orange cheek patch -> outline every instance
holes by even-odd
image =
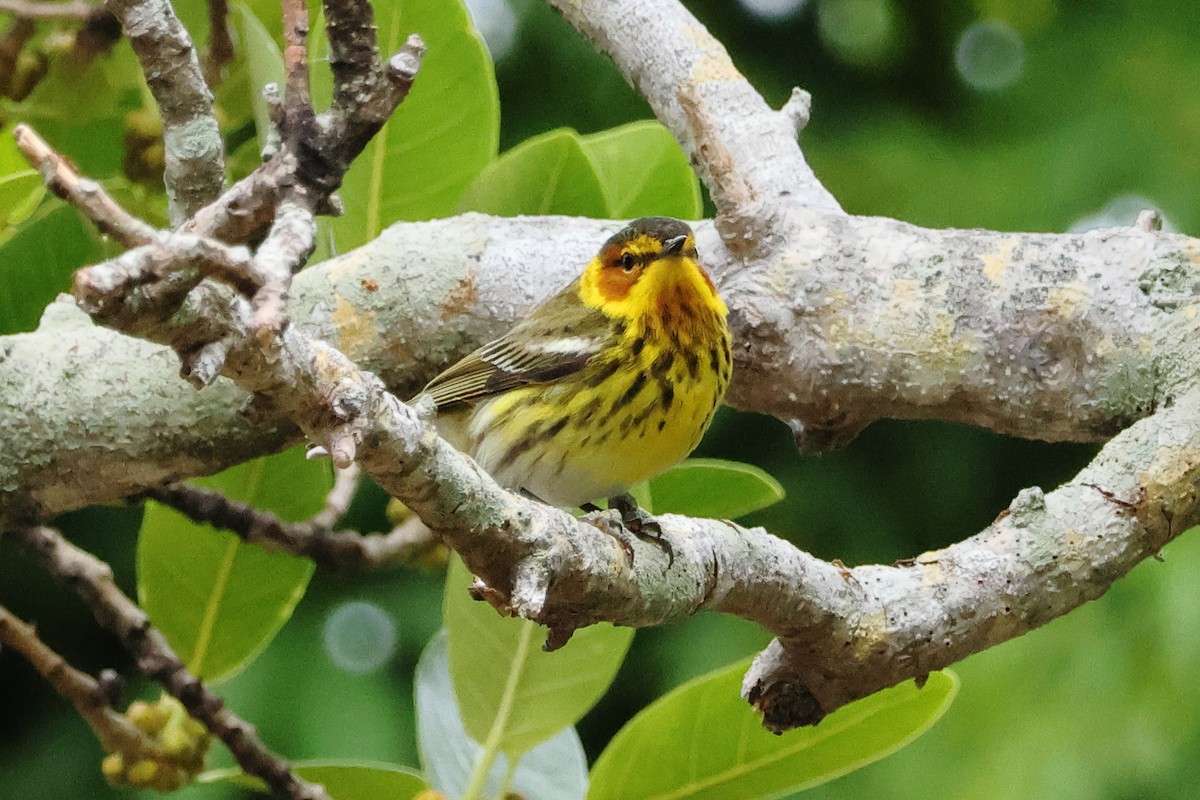
[[[627,296],[636,279],[635,275],[626,273],[621,269],[604,268],[600,270],[597,287],[601,295],[608,301],[615,301],[624,300]]]

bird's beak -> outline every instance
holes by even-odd
[[[684,234],[668,239],[664,241],[664,254],[671,255],[678,254],[682,249],[688,237]]]

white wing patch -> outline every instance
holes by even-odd
[[[597,353],[601,348],[601,343],[594,338],[577,336],[572,336],[541,341],[534,341],[527,344],[528,349],[535,350],[550,354],[575,355],[589,355]]]

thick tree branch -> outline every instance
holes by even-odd
[[[177,226],[220,194],[224,185],[224,162],[223,143],[214,111],[212,94],[204,78],[192,41],[167,0],[106,0],[105,7],[117,16],[138,57],[162,116],[166,164],[165,179],[172,224]]]
[[[816,560],[761,530],[747,531],[728,523],[665,517],[662,524],[675,556],[668,570],[662,549],[636,543],[632,570],[621,548],[585,521],[504,492],[473,463],[434,435],[429,426],[341,354],[288,328],[266,355],[254,340],[252,314],[243,301],[213,294],[204,322],[147,333],[184,349],[200,345],[188,337],[217,336],[231,345],[224,373],[246,389],[263,394],[313,439],[350,455],[384,488],[402,499],[445,539],[488,584],[482,595],[498,606],[549,626],[552,645],[564,643],[574,628],[602,620],[635,626],[656,624],[706,609],[734,613],[760,623],[780,637],[748,675],[746,693],[776,730],[817,721],[832,709],[901,680],[922,675],[1033,628],[1101,594],[1118,577],[1200,517],[1194,485],[1200,477],[1200,407],[1191,393],[1115,438],[1076,480],[1048,495],[1029,489],[994,525],[973,539],[925,556],[911,566],[844,569]],[[139,325],[137,314],[127,305],[88,303],[104,323],[124,328]],[[102,264],[81,274],[80,285],[109,286]],[[1051,602],[1037,587],[1054,586]],[[223,320],[227,330],[212,330],[213,320]]]
[[[1123,228],[1074,236],[926,230],[883,218],[830,218],[822,225],[792,230],[786,248],[769,258],[728,261],[711,224],[698,226],[701,251],[732,310],[737,362],[729,400],[739,407],[791,421],[801,444],[813,450],[843,441],[877,418],[942,419],[1051,441],[1100,441],[1173,398],[1176,383],[1193,374],[1195,270],[1200,244],[1184,236]],[[169,352],[93,327],[67,306],[52,306],[40,332],[2,339],[9,357],[0,363],[0,427],[23,433],[6,437],[0,479],[22,490],[0,494],[0,519],[47,515],[123,496],[186,476],[210,473],[297,440],[294,426],[221,380],[198,395],[175,376],[177,361]],[[369,246],[298,274],[291,288],[291,314],[305,333],[330,342],[404,396],[414,394],[439,367],[506,329],[538,301],[569,280],[616,224],[565,218],[500,219],[470,215],[445,221],[396,224]],[[103,483],[84,479],[96,469],[108,477]]]
[[[840,213],[840,205],[815,177],[800,152],[796,138],[799,126],[795,106],[785,106],[784,111],[773,111],[735,67],[725,49],[683,5],[673,0],[548,0],[571,23],[611,59],[637,92],[647,99],[659,120],[676,135],[710,192],[718,212],[717,225],[728,248],[740,254],[770,246],[776,238],[774,212],[779,200],[786,197],[825,213]]]
[[[109,566],[71,544],[56,530],[39,527],[9,532],[47,571],[76,591],[92,611],[99,623],[116,635],[135,659],[139,669],[181,702],[191,716],[200,721],[227,746],[240,767],[247,773],[261,778],[277,796],[299,800],[330,800],[321,786],[307,783],[292,773],[288,764],[264,746],[253,727],[226,707],[223,700],[208,689],[180,660],[161,633],[151,625],[147,615],[114,584]]]

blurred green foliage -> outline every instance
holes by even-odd
[[[795,84],[813,92],[813,117],[801,140],[817,174],[851,213],[888,215],[924,225],[1060,231],[1100,213],[1108,225],[1132,221],[1112,216],[1112,201],[1132,196],[1157,205],[1178,230],[1199,233],[1200,123],[1200,5],[1188,0],[806,0],[781,19],[766,21],[732,0],[688,1],[772,105],[782,104]],[[1103,598],[1042,629],[957,666],[963,686],[955,705],[931,732],[898,754],[805,794],[805,798],[1053,798],[1200,797],[1190,771],[1200,744],[1200,701],[1194,689],[1200,656],[1199,540],[1192,534],[1166,548],[1166,564],[1145,563]],[[778,478],[788,491],[786,500],[749,518],[821,556],[853,563],[892,560],[961,539],[987,524],[1024,485],[1055,486],[1090,458],[1094,447],[1014,441],[975,430],[929,423],[878,423],[843,450],[820,457],[797,457],[786,428],[776,421],[725,411],[704,443],[700,454],[749,461]],[[317,572],[291,620],[261,657],[221,687],[232,707],[257,724],[266,743],[294,758],[346,758],[418,765],[411,688],[417,657],[441,623],[442,578],[433,574],[335,575]],[[514,46],[498,63],[500,151],[561,126],[587,135],[651,116],[647,105],[559,16],[535,0],[511,0],[517,24]],[[122,137],[145,97],[124,43],[80,76],[57,71],[23,103],[3,106],[5,121],[28,120],[137,212],[161,220],[163,199],[123,165]],[[99,750],[86,726],[20,660],[0,652],[0,795],[35,798],[116,796],[99,777]],[[753,652],[767,640],[761,629],[739,620],[704,614],[685,623],[640,632],[609,693],[578,727],[593,760],[623,722],[670,688]],[[33,209],[6,206],[0,234],[0,322],[6,332],[32,328],[43,305],[68,286],[70,270],[99,256],[104,246],[68,211],[39,196]],[[131,669],[126,659],[77,602],[35,570],[0,536],[0,603],[37,624],[43,636],[82,669]],[[346,671],[323,644],[330,615],[354,600],[381,607],[395,625],[395,649],[381,668],[365,673]],[[133,592],[134,543],[142,511],[108,507],[70,515],[60,522],[77,542],[111,562],[125,591]],[[984,18],[1002,22],[1021,44],[1019,71],[999,89],[975,89],[957,66],[963,33]],[[241,63],[221,88],[232,147],[254,135],[248,68]],[[366,530],[385,529],[382,493],[370,486],[356,500],[348,524]],[[184,0],[180,11],[196,31],[205,29],[202,3]],[[224,794],[212,786],[186,789],[180,798],[212,798]],[[68,98],[60,92],[83,83],[98,90]],[[248,3],[265,19],[273,3]],[[129,694],[149,692],[135,680]]]

